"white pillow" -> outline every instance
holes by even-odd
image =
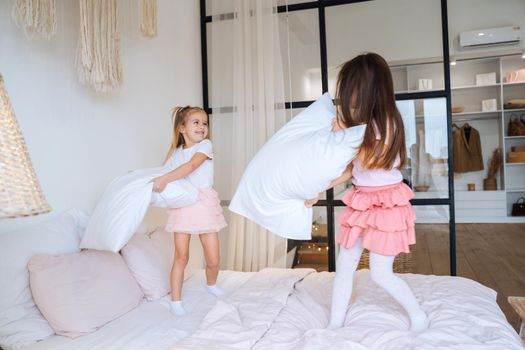
[[[88,224],[86,231],[80,245],[81,248],[87,248],[117,252],[126,244],[136,231],[143,219],[150,204],[155,206],[175,208],[186,206],[195,202],[199,191],[184,178],[170,183],[164,191],[159,195],[152,192],[152,179],[165,173],[170,170],[164,167],[157,168],[136,170],[117,178],[111,182],[96,206]]]
[[[35,305],[29,287],[29,277],[27,269],[27,264],[32,256],[38,254],[58,254],[71,253],[79,251],[78,246],[81,235],[87,221],[87,216],[79,210],[71,210],[45,222],[39,223],[30,227],[0,234],[0,346],[5,349],[20,347],[46,338],[54,334],[54,332]]]
[[[331,181],[341,176],[346,167],[355,156],[362,142],[366,125],[362,125],[334,132],[331,131],[333,119],[336,113],[331,97],[327,92],[283,127],[267,142],[255,156],[247,167],[229,207],[230,210],[244,216],[274,233],[289,239],[311,240],[312,208],[305,208],[304,200],[313,198],[328,187]]]
[[[93,332],[105,324],[134,309],[142,299],[143,294],[120,255],[116,253],[91,250],[85,250],[78,253],[59,255],[34,255],[28,263],[28,268],[30,275],[30,287],[36,304],[46,319],[57,334],[73,338]]]
[[[198,190],[192,185],[190,181],[185,178],[183,178],[169,183],[161,193],[151,192],[150,206],[161,208],[179,208],[193,203],[196,201],[198,194]],[[155,174],[156,177],[172,170],[163,168],[162,172]],[[147,185],[152,187],[151,182]]]

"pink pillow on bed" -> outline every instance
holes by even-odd
[[[160,229],[144,234],[135,234],[125,247],[120,251],[129,269],[140,286],[146,298],[150,300],[155,300],[164,296],[170,292],[169,280],[174,254],[174,247],[173,234],[168,233]]]
[[[120,255],[115,253],[90,250],[77,253],[57,256],[45,255],[36,255],[32,257],[28,264],[30,276],[30,285],[35,303],[56,333],[72,338],[92,332],[107,323],[138,306],[143,294]]]

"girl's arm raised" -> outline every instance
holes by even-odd
[[[206,154],[200,152],[196,152],[189,161],[181,165],[175,169],[163,175],[152,180],[153,184],[153,192],[162,192],[165,188],[167,184],[178,179],[180,179],[188,175],[200,166],[205,160],[210,159]]]
[[[331,182],[329,187],[326,190],[333,188],[338,185],[343,183],[347,181],[351,178],[353,166],[350,162],[347,167],[341,176]],[[306,200],[305,202],[305,206],[309,208],[316,204],[320,198],[320,194],[316,197],[311,199]]]
[[[329,187],[327,190],[335,187],[347,181],[351,178],[352,174],[352,171],[353,167],[352,163],[349,163],[347,167],[343,173],[339,178],[335,179],[331,182]]]

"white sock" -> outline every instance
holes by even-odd
[[[353,281],[354,273],[357,267],[363,249],[361,243],[361,239],[358,239],[354,247],[348,249],[340,245],[340,250],[337,262],[336,274],[333,285],[330,318],[330,320],[327,329],[335,329],[343,326],[345,318],[347,312],[348,304],[352,294]]]
[[[207,285],[207,290],[212,294],[217,297],[224,295],[224,291],[219,287],[215,284],[213,285]]]
[[[182,316],[186,314],[187,313],[183,305],[181,300],[176,300],[178,301],[171,301],[170,304],[170,311],[174,314],[178,316]]]
[[[393,299],[394,299],[404,308],[408,315],[411,322],[410,331],[421,332],[429,327],[429,321],[427,316],[421,308],[409,286],[401,279],[393,274],[392,268],[395,256],[385,256],[373,253],[370,253],[370,262],[371,278],[380,286],[388,292]]]

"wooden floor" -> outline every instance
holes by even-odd
[[[500,307],[505,314],[509,323],[517,329],[519,318],[507,302],[507,296],[525,296],[525,224],[456,224],[456,243],[457,275],[475,280],[495,290],[498,294],[497,300]],[[416,227],[417,243],[413,252],[413,265],[414,273],[441,275],[448,275],[450,271],[449,256],[449,234],[448,225],[428,224],[418,224]]]

